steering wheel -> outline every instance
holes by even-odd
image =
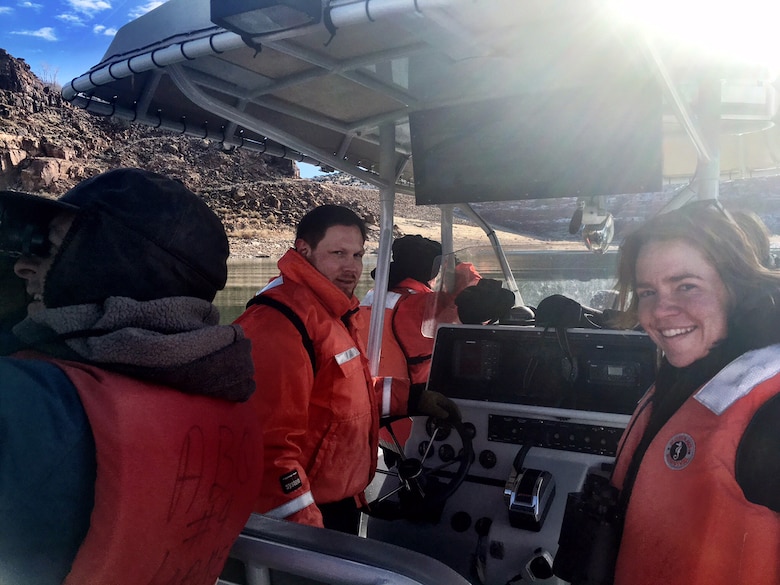
[[[387,520],[405,519],[422,522],[438,522],[447,499],[452,496],[465,479],[474,458],[471,434],[462,422],[451,423],[445,420],[429,417],[425,423],[430,436],[428,441],[421,444],[418,450],[420,458],[406,456],[392,429],[392,423],[404,417],[390,417],[382,421],[381,426],[387,429],[394,441],[398,450],[395,461],[386,459],[389,469],[386,475],[397,478],[398,486],[370,501],[364,510],[368,515]],[[445,461],[437,466],[426,465],[426,460],[433,455],[435,440],[447,437],[452,429],[456,431],[462,447],[458,453],[450,452]]]

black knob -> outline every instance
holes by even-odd
[[[497,456],[493,451],[489,450],[483,450],[479,455],[478,459],[480,464],[483,468],[490,469],[496,465],[497,461]]]
[[[419,444],[418,449],[418,453],[420,457],[424,457],[426,450],[428,450],[429,445],[430,441],[423,441]],[[429,458],[433,456],[433,449],[431,449],[428,453],[426,458]]]
[[[438,419],[433,417],[429,417],[426,422],[426,431],[429,437],[433,437],[434,430],[438,428],[438,432],[436,434],[436,441],[444,440],[448,438],[451,432],[451,427],[445,425],[441,425]]]
[[[492,520],[486,517],[482,517],[476,521],[475,526],[475,530],[479,537],[483,537],[487,535],[489,531],[492,524]]]
[[[443,462],[447,462],[452,461],[455,457],[455,451],[453,447],[449,444],[441,445],[438,451],[439,457]]]
[[[454,514],[451,519],[451,528],[457,532],[464,532],[470,528],[472,520],[470,516],[467,512],[463,511],[459,511]]]

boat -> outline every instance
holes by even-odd
[[[382,203],[375,294],[382,307],[388,277],[395,193],[413,194],[419,204],[440,206],[444,256],[454,259],[452,225],[455,212],[469,218],[484,229],[487,247],[475,256],[515,294],[517,307],[528,305],[518,279],[528,277],[539,258],[506,251],[483,210],[512,202],[569,199],[568,229],[583,236],[582,253],[609,261],[615,220],[606,203],[613,197],[663,198],[663,211],[697,200],[718,200],[720,180],[779,175],[776,76],[763,60],[706,51],[692,37],[696,29],[713,30],[705,18],[714,8],[700,11],[677,38],[666,29],[681,16],[670,12],[652,28],[645,2],[576,0],[171,0],[120,29],[99,63],[61,88],[65,100],[92,113],[344,172],[375,186]],[[503,585],[531,581],[566,583],[552,572],[569,494],[582,493],[589,475],[609,467],[634,404],[655,379],[656,351],[645,334],[563,322],[554,333],[520,318],[515,322],[486,325],[443,325],[438,328],[429,387],[451,396],[462,409],[464,424],[448,429],[418,417],[395,465],[385,464],[370,490],[380,514],[365,517],[361,536],[345,535],[253,515],[230,554],[247,566],[247,583],[272,583],[281,575],[323,583],[371,583]],[[374,372],[378,368],[384,312],[373,311],[368,356]],[[603,263],[575,262],[580,280],[604,278]],[[555,252],[550,257],[571,263],[571,253]]]

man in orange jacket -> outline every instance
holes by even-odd
[[[407,378],[372,378],[358,333],[361,326],[357,299],[353,294],[362,272],[366,229],[363,221],[348,208],[326,204],[307,213],[298,226],[294,247],[277,262],[281,275],[269,283],[248,305],[247,310],[237,320],[251,340],[258,389],[253,400],[264,431],[264,484],[256,504],[256,511],[278,518],[355,533],[357,529],[360,505],[364,502],[363,492],[373,478],[377,462],[379,417],[412,412],[447,418],[460,418],[455,404],[438,393],[423,391],[422,386],[411,386]]]

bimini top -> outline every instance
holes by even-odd
[[[697,161],[719,154],[721,173],[742,177],[775,168],[775,89],[763,69],[714,60],[649,34],[615,12],[613,3],[600,0],[312,0],[316,22],[286,31],[240,35],[213,24],[210,0],[171,0],[120,29],[101,62],[63,87],[64,99],[90,111],[341,170],[380,187],[394,185],[398,192],[417,192],[418,203],[437,203],[436,193],[446,191],[452,202],[588,195],[654,191],[666,180],[691,178]],[[714,145],[689,110],[701,97],[701,71],[715,71],[722,116]],[[470,178],[488,164],[492,175],[512,178],[502,183]],[[275,0],[245,4],[268,5],[286,2]]]

